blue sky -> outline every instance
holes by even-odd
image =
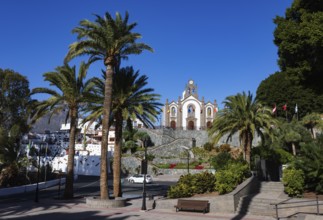
[[[275,28],[273,20],[278,15],[284,15],[286,8],[291,6],[292,0],[234,0],[124,0],[0,0],[0,68],[5,69],[9,68],[27,77],[30,83],[30,88],[41,87],[47,87],[48,83],[43,81],[43,73],[54,70],[57,66],[61,65],[71,43],[76,40],[76,35],[71,33],[72,29],[77,26],[80,20],[85,19],[94,20],[93,14],[103,15],[107,11],[114,15],[117,10],[123,15],[126,10],[130,15],[130,22],[137,22],[138,26],[134,30],[142,34],[142,41],[154,48],[154,53],[146,52],[138,56],[130,56],[128,61],[123,61],[123,66],[130,65],[149,77],[148,85],[161,95],[161,102],[176,100],[181,95],[188,80],[192,79],[197,83],[199,96],[204,96],[206,101],[217,100],[220,108],[225,97],[244,91],[250,91],[255,95],[259,83],[273,73],[279,70],[277,63],[277,48],[273,42],[273,32]],[[89,69],[89,76],[100,76],[103,67],[102,63],[98,63]],[[80,60],[71,63],[78,65]]]

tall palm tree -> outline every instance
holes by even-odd
[[[220,111],[214,120],[213,124],[209,131],[209,135],[211,135],[214,143],[217,143],[221,137],[227,135],[227,142],[235,133],[239,132],[239,139],[242,144],[244,151],[244,159],[250,164],[251,155],[250,154],[253,140],[256,133],[262,138],[264,138],[264,134],[270,134],[271,128],[276,124],[276,120],[272,117],[271,113],[271,109],[263,106],[255,99],[254,100],[252,94],[243,92],[236,95],[227,97],[223,103],[225,107],[224,109]]]
[[[143,43],[137,43],[136,41],[141,38],[141,34],[132,32],[137,24],[135,23],[128,24],[129,15],[127,11],[123,20],[122,16],[117,12],[114,20],[108,12],[106,12],[104,17],[96,16],[96,20],[92,22],[88,20],[82,20],[79,27],[74,28],[72,32],[78,34],[78,40],[70,45],[65,61],[69,61],[75,57],[83,55],[89,55],[89,63],[101,60],[107,68],[105,73],[106,77],[105,82],[102,134],[100,176],[100,193],[101,199],[108,199],[107,168],[107,149],[109,126],[109,117],[111,108],[113,76],[114,71],[119,68],[121,63],[121,59],[127,59],[130,54],[139,54],[146,50],[152,51],[152,48]]]
[[[126,121],[138,119],[147,127],[153,127],[153,124],[157,118],[160,111],[160,107],[162,104],[158,102],[160,95],[151,92],[155,91],[151,88],[146,88],[148,76],[143,75],[139,77],[139,71],[134,71],[132,67],[125,67],[127,68],[122,68],[116,72],[113,83],[112,102],[112,108],[110,120],[114,121],[115,131],[115,140],[113,172],[114,177],[113,181],[114,191],[114,196],[119,198],[122,194],[121,189],[121,157],[123,122]],[[85,120],[93,120],[103,111],[104,105],[104,101],[102,98],[105,90],[102,80],[96,78],[97,84],[94,93],[96,97],[101,97],[101,100],[97,100],[100,102],[92,103],[94,108],[89,108],[90,114]]]
[[[88,66],[82,62],[79,69],[78,75],[76,75],[76,66],[70,67],[67,63],[63,66],[57,67],[55,71],[43,74],[45,81],[49,81],[50,85],[55,87],[55,91],[49,88],[35,88],[32,90],[32,94],[37,94],[42,93],[51,95],[47,100],[37,102],[35,105],[34,120],[48,113],[50,114],[49,123],[52,115],[63,111],[67,111],[65,122],[66,124],[68,119],[70,120],[69,145],[68,152],[68,158],[66,182],[64,194],[64,198],[73,198],[74,166],[75,144],[75,138],[77,129],[78,117],[80,112],[84,106],[84,102],[86,99],[87,90],[91,87],[90,81],[84,82],[87,74]]]

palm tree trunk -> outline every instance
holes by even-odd
[[[65,187],[64,194],[64,198],[67,199],[73,198],[74,194],[73,194],[74,174],[74,165],[75,145],[75,139],[77,124],[77,110],[75,109],[70,109],[70,116],[71,120],[70,127],[69,141],[68,156],[67,171]]]
[[[123,120],[122,113],[118,111],[116,114],[115,134],[115,141],[113,170],[113,174],[114,178],[113,177],[114,195],[116,199],[116,197],[120,197],[122,196],[121,185],[121,155],[122,135],[122,126]]]
[[[112,95],[113,73],[113,67],[111,64],[107,64],[106,76],[105,85],[105,92],[103,108],[103,117],[102,132],[101,153],[100,175],[100,195],[101,199],[109,199],[108,196],[108,185],[107,164],[107,149],[108,141],[109,125],[109,121],[111,105]]]
[[[311,130],[311,134],[313,139],[316,139],[316,133],[314,128],[312,126]]]
[[[244,139],[244,150],[245,158],[246,162],[249,164],[250,167],[251,157],[251,151],[252,141],[251,134],[248,132],[246,132],[246,133],[243,139]]]
[[[292,147],[293,155],[296,156],[296,150],[295,143],[292,143]]]

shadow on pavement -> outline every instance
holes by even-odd
[[[86,212],[70,213],[45,213],[36,215],[28,216],[17,217],[13,219],[25,219],[40,220],[47,219],[45,220],[58,219],[66,219],[70,220],[91,219],[101,220],[105,219],[124,220],[125,220],[133,216],[134,215],[118,216],[120,217],[116,216],[120,213],[116,213],[109,215],[99,215],[99,212],[93,211],[84,211]]]
[[[247,194],[249,194],[249,196],[242,197],[241,200],[240,209],[235,217],[232,218],[232,220],[240,220],[244,218],[248,213],[252,199],[258,194],[260,193],[261,183],[256,177],[252,183],[252,187],[249,187],[253,190]]]
[[[75,199],[73,200],[47,200],[37,203],[32,202],[28,201],[21,202],[3,203],[0,204],[0,219],[28,219],[57,220],[57,219],[61,220],[66,219],[70,220],[89,219],[94,219],[99,220],[104,219],[125,220],[129,218],[138,215],[130,215],[121,212],[117,210],[109,213],[103,213],[99,211],[83,211],[79,208],[74,209],[76,205],[84,204],[84,201]]]

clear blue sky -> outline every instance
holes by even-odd
[[[145,52],[138,56],[130,56],[128,61],[123,61],[123,66],[130,65],[149,77],[149,87],[154,88],[157,93],[161,94],[161,102],[176,100],[181,95],[185,85],[189,79],[193,79],[197,83],[200,97],[204,96],[207,102],[216,99],[221,109],[225,97],[244,91],[251,91],[254,95],[260,82],[279,69],[277,65],[277,48],[273,42],[273,32],[275,28],[273,20],[278,15],[284,15],[286,8],[291,6],[292,0],[221,0],[91,0],[0,0],[0,68],[4,69],[9,68],[26,76],[30,82],[30,88],[41,87],[47,87],[48,83],[43,81],[43,73],[54,70],[58,66],[62,64],[69,45],[76,40],[76,35],[71,33],[72,29],[77,26],[80,20],[85,19],[94,20],[93,14],[103,15],[107,11],[114,15],[117,10],[123,15],[126,10],[130,13],[130,22],[137,22],[138,26],[134,30],[142,34],[142,41],[154,48],[154,53]],[[101,62],[90,69],[89,76],[100,76],[103,66]],[[79,65],[75,60],[73,64]]]

